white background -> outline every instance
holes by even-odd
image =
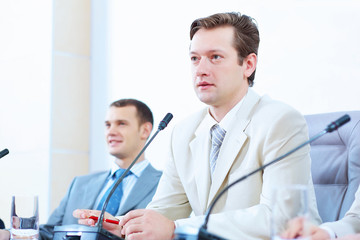
[[[239,0],[227,1],[194,0],[170,1],[130,1],[108,0],[108,7],[108,50],[108,78],[101,79],[108,88],[104,97],[110,102],[125,97],[137,98],[147,103],[152,109],[155,116],[155,127],[167,112],[172,112],[175,116],[168,129],[165,129],[148,149],[147,156],[155,166],[161,169],[166,159],[166,147],[172,126],[191,113],[203,106],[197,99],[193,91],[190,78],[188,50],[189,44],[189,26],[194,18],[207,16],[213,13],[225,11],[238,11],[251,16],[257,20],[260,32],[259,59],[254,89],[261,94],[267,94],[274,98],[288,103],[304,114],[339,111],[360,110],[360,47],[360,5],[358,0],[328,0],[324,1],[306,0],[269,1],[262,0],[246,1]],[[0,218],[8,219],[10,200],[9,196],[16,193],[38,194],[40,198],[41,223],[45,222],[49,213],[48,208],[49,167],[52,162],[49,158],[50,124],[52,16],[51,1],[45,0],[0,0],[0,109],[0,150],[6,147],[13,153],[0,160],[0,187],[2,191],[0,198]],[[103,149],[103,158],[107,157],[103,139],[88,139],[96,142],[91,146]],[[92,158],[91,172],[108,166],[106,161],[95,165],[96,158]],[[94,68],[102,67],[93,63]],[[93,128],[103,128],[102,124]]]

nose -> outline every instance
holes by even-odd
[[[112,136],[116,134],[116,128],[112,125],[108,126],[105,130],[105,135],[108,136]]]
[[[200,59],[198,63],[195,67],[195,70],[196,76],[204,76],[209,74],[209,64],[210,64],[208,60],[208,58],[204,57]]]

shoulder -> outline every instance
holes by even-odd
[[[261,125],[273,125],[277,124],[292,125],[296,125],[298,124],[303,125],[307,125],[304,116],[298,111],[294,108],[287,104],[280,101],[274,100],[267,96],[262,96],[257,106],[254,110],[252,120],[263,123]]]
[[[185,118],[175,125],[174,129],[173,130],[173,134],[178,134],[183,136],[192,135],[200,124],[201,122],[204,118],[207,113],[207,108],[203,108],[203,109],[193,113]]]
[[[160,178],[162,174],[162,171],[158,170],[153,167],[151,163],[149,163],[147,167],[144,170],[143,174],[150,174],[156,177],[159,177]]]
[[[97,179],[103,177],[107,177],[109,174],[109,170],[105,171],[102,171],[88,174],[75,177],[73,181],[76,182],[86,182],[92,179]]]
[[[286,138],[286,136],[292,136],[299,135],[299,141],[305,140],[308,136],[308,130],[306,122],[304,116],[298,111],[292,107],[280,101],[274,100],[267,96],[262,96],[252,110],[251,114],[249,116],[249,123],[245,131],[249,135],[253,137],[258,136],[265,138],[273,139]]]

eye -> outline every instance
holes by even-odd
[[[125,121],[118,121],[117,124],[119,126],[126,126],[127,124],[127,122]]]
[[[110,123],[105,123],[105,127],[108,128],[110,128],[111,124],[110,126]]]
[[[192,62],[194,62],[198,61],[198,57],[196,56],[191,56],[191,58],[190,58]]]
[[[216,54],[212,56],[212,59],[215,60],[220,60],[222,57],[220,55],[216,55]]]

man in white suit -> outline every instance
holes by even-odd
[[[268,97],[261,97],[249,88],[253,85],[257,60],[259,37],[258,29],[252,18],[238,13],[222,13],[195,20],[191,25],[190,36],[191,40],[190,53],[194,89],[200,101],[206,103],[208,107],[189,117],[174,128],[171,140],[170,158],[165,168],[156,193],[153,200],[146,209],[131,211],[122,218],[119,225],[106,224],[106,228],[116,234],[126,235],[128,239],[171,239],[176,227],[187,225],[199,227],[204,220],[204,214],[218,193],[225,187],[239,178],[285,153],[308,139],[307,125],[301,114],[285,104],[272,100]],[[311,191],[310,211],[314,217],[315,223],[320,221],[317,211],[315,197],[311,181],[309,147],[305,147],[290,156],[258,173],[232,188],[217,202],[208,225],[208,231],[229,239],[268,239],[270,235],[271,200],[273,195],[273,187],[288,184],[309,184]],[[79,223],[89,224],[88,216],[94,212],[80,211],[73,214],[80,218]],[[189,218],[192,211],[195,216]]]
[[[343,240],[360,240],[360,186],[355,195],[355,199],[352,205],[349,210],[341,220],[337,221],[324,223],[319,226],[313,225],[308,225],[310,234],[312,240],[328,240],[336,238]],[[287,231],[282,234],[285,239],[293,239],[302,237],[304,224],[304,219],[298,218],[292,221]]]
[[[108,111],[105,122],[105,135],[109,153],[116,158],[110,170],[82,176],[75,177],[60,204],[54,211],[49,218],[47,224],[40,226],[40,235],[41,239],[53,239],[53,230],[54,226],[73,224],[77,224],[77,219],[72,214],[74,210],[80,208],[101,209],[103,203],[101,200],[106,198],[106,190],[110,188],[113,183],[116,179],[113,177],[118,169],[126,169],[140,152],[144,146],[152,130],[153,124],[153,118],[152,113],[148,106],[142,102],[134,99],[122,99],[112,103]],[[145,208],[152,198],[157,187],[161,172],[152,167],[150,163],[143,154],[138,160],[131,170],[131,174],[124,178],[122,186],[123,195],[120,201],[115,200],[114,215],[122,215],[133,209]],[[0,240],[9,239],[9,232],[2,230],[0,232]]]

